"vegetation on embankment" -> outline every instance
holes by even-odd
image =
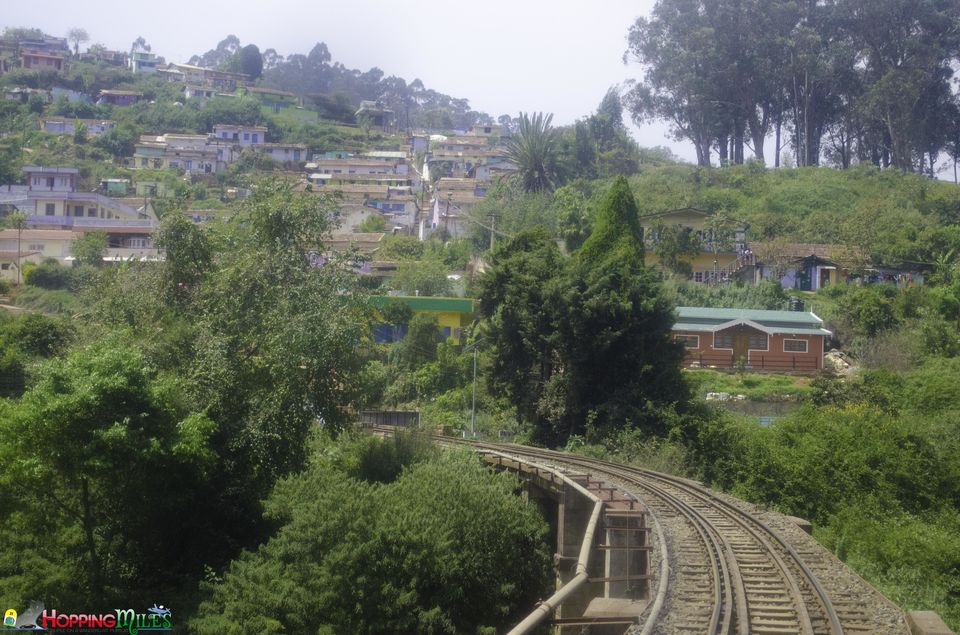
[[[473,452],[458,450],[435,451],[426,440],[401,435],[387,441],[363,436],[321,443],[305,471],[278,484],[266,505],[268,514],[281,528],[259,550],[241,555],[220,578],[206,584],[205,600],[190,627],[197,633],[363,632],[424,633],[496,633],[516,623],[552,588],[551,551],[546,539],[547,527],[536,506],[515,495],[519,480],[510,473],[493,473]]]

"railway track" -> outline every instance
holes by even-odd
[[[671,566],[676,576],[669,613],[656,618],[673,632],[748,635],[815,634],[840,635],[844,629],[827,590],[798,554],[769,527],[728,503],[686,480],[646,470],[548,451],[511,445],[475,444],[481,447],[528,457],[543,462],[560,463],[587,470],[593,475],[614,478],[643,493],[643,502],[661,519],[681,516],[688,526],[675,550],[684,560]]]
[[[547,450],[516,445],[466,441],[444,438],[445,443],[457,443],[508,454],[544,464],[579,472],[620,485],[638,495],[641,501],[668,531],[670,571],[669,590],[658,615],[647,615],[645,633],[697,633],[733,635],[838,635],[842,633],[901,632],[880,630],[859,594],[851,591],[848,582],[832,574],[834,565],[821,550],[808,548],[798,551],[771,526],[693,481],[643,469]]]

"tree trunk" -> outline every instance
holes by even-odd
[[[775,127],[775,156],[774,160],[775,162],[774,167],[779,169],[780,165],[781,137],[782,131],[782,121],[783,117],[781,109],[777,116]]]
[[[755,111],[748,119],[749,130],[753,145],[754,158],[765,164],[764,148],[764,144],[769,124],[769,112],[768,107],[764,106],[763,111],[762,120],[758,120]]]
[[[738,165],[742,165],[744,162],[744,126],[742,122],[737,122],[736,124],[734,142],[734,155],[733,160]]]

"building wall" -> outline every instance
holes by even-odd
[[[21,248],[22,252],[33,251],[38,251],[40,259],[51,258],[62,259],[70,255],[70,249],[72,237],[68,239],[36,238],[29,238],[25,236],[22,240]],[[0,251],[17,251],[17,238],[10,239],[0,239]]]
[[[736,253],[720,253],[716,255],[716,266],[714,263],[715,257],[713,253],[707,252],[702,252],[693,258],[683,258],[683,260],[690,263],[693,274],[693,280],[697,282],[705,282],[712,281],[716,270],[720,279],[725,279],[723,273],[732,273],[736,266],[738,257]],[[660,259],[655,250],[647,249],[645,253],[645,264],[649,267],[659,267]]]
[[[824,335],[795,335],[775,334],[766,336],[767,349],[748,349],[744,360],[748,369],[787,372],[815,372],[823,368]],[[696,346],[688,344],[686,349],[685,366],[692,368],[736,368],[738,364],[733,349],[722,340],[723,335],[733,335],[732,328],[717,333],[705,332],[674,331],[674,336],[681,339],[697,337]],[[806,342],[806,352],[784,351],[786,340]],[[749,327],[733,327],[743,329],[745,334],[757,334],[762,333]]]
[[[242,147],[248,147],[252,145],[265,143],[266,130],[253,130],[240,126],[214,126],[214,136],[219,140],[240,145]]]

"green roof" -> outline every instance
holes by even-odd
[[[715,332],[739,324],[748,324],[770,334],[788,334],[831,335],[830,331],[823,328],[823,320],[814,314],[809,312],[778,311],[762,310],[691,307],[676,307],[678,319],[673,328],[676,331]]]
[[[469,314],[474,313],[474,300],[470,298],[461,298],[418,296],[372,296],[371,301],[375,307],[380,308],[391,302],[400,302],[409,306],[413,311],[453,312]]]

